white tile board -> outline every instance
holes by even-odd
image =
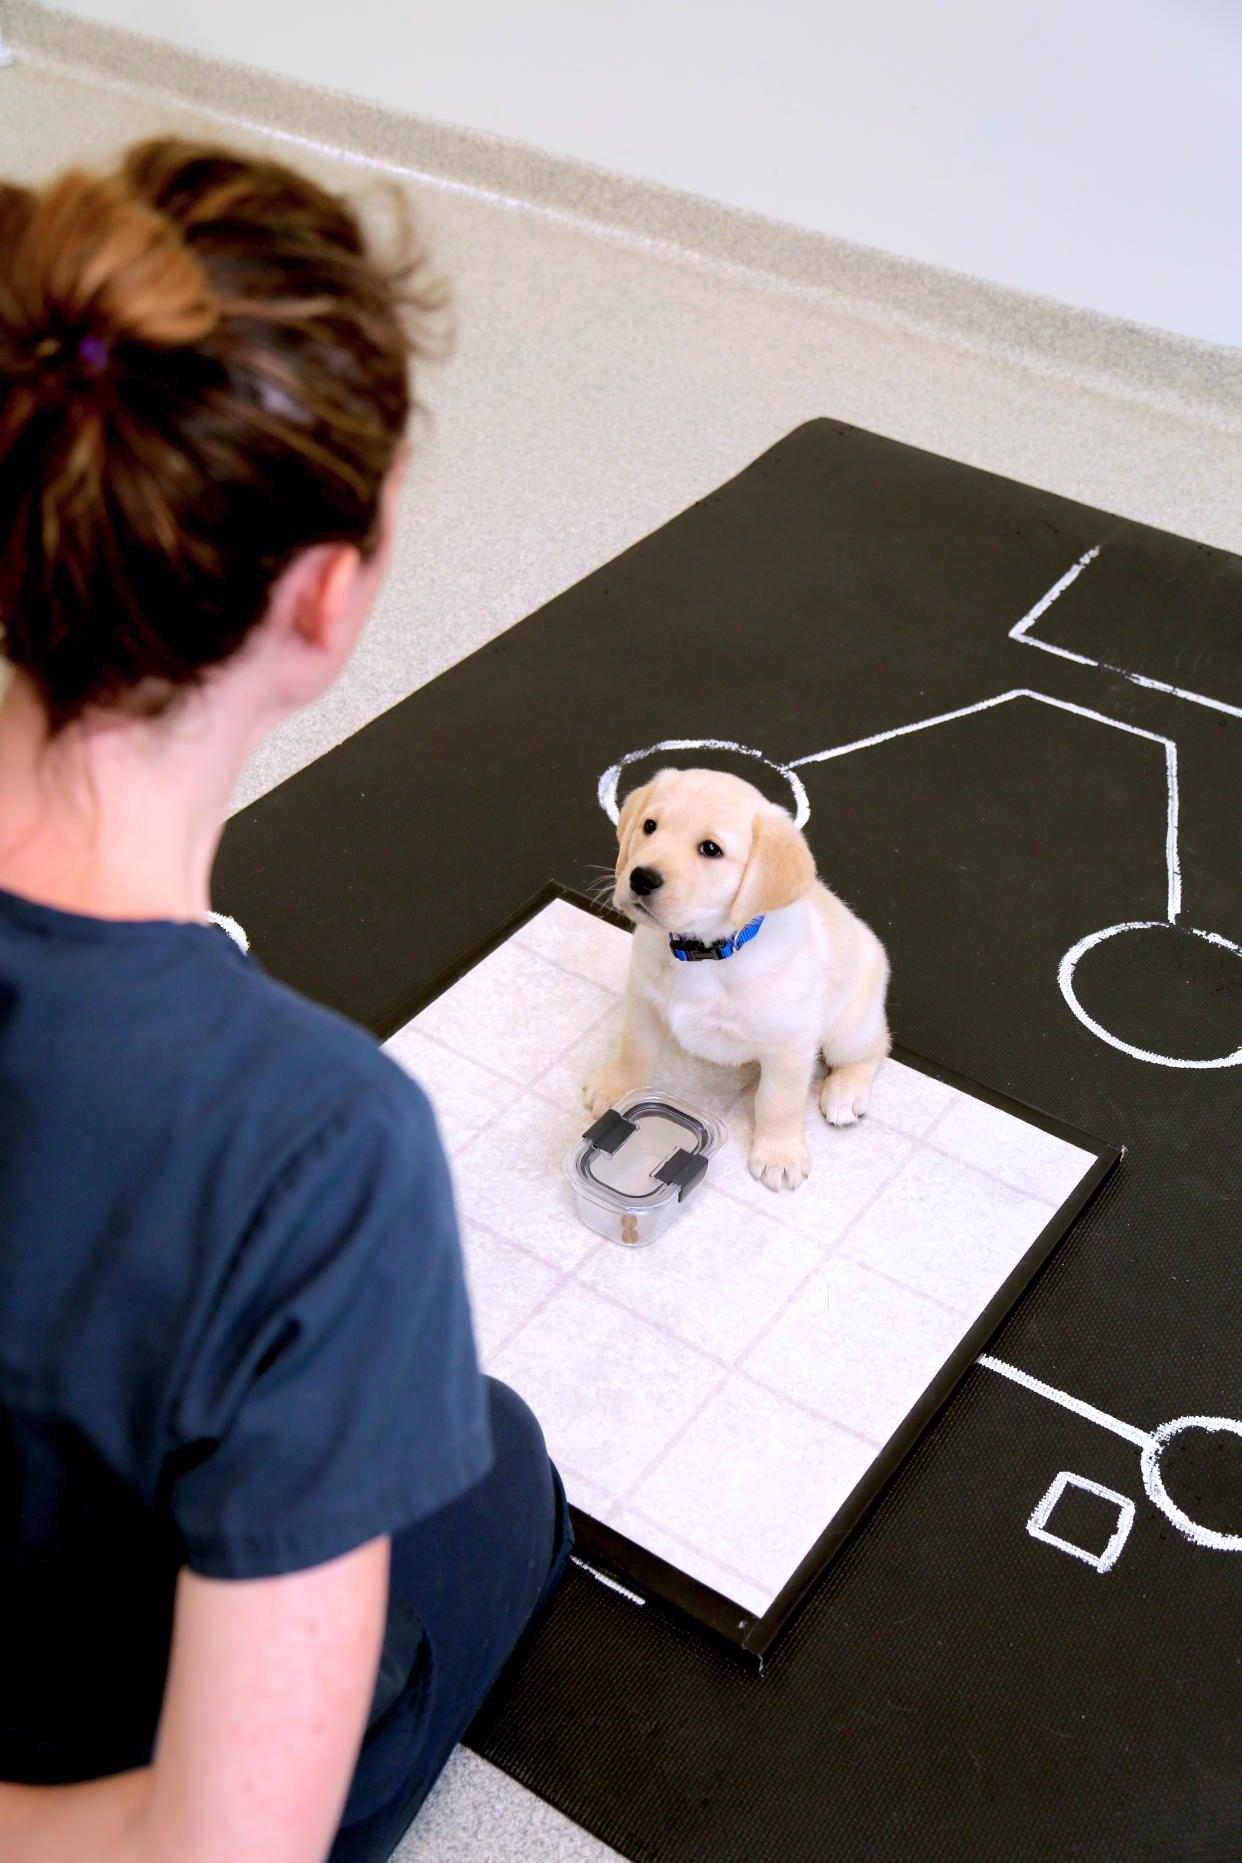
[[[751,1091],[746,1077],[666,1048],[657,1083],[724,1117],[731,1137],[679,1219],[649,1248],[623,1249],[585,1228],[560,1168],[587,1123],[580,1087],[614,1038],[629,957],[629,935],[561,898],[546,906],[385,1044],[431,1095],[452,1162],[482,1364],[519,1390],[538,1414],[572,1502],[590,1515],[761,1617],[986,1305],[1096,1161],[1093,1153],[892,1059],[879,1072],[870,1115],[853,1128],[833,1129],[808,1105],[812,1175],[796,1192],[771,1193],[746,1171]]]

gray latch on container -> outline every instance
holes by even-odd
[[[582,1135],[585,1142],[607,1155],[613,1155],[637,1129],[636,1125],[614,1109],[610,1108],[590,1127]]]
[[[652,1174],[659,1181],[678,1188],[678,1201],[684,1202],[689,1193],[700,1181],[707,1170],[708,1157],[701,1153],[679,1149]]]

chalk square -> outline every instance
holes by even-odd
[[[1129,1498],[1089,1479],[1064,1470],[1059,1472],[1028,1520],[1027,1529],[1030,1535],[1092,1566],[1097,1572],[1104,1573],[1112,1568],[1124,1547],[1135,1517],[1135,1505]],[[1069,1488],[1097,1497],[1116,1509],[1115,1523],[1102,1551],[1095,1552],[1053,1531],[1047,1524]]]

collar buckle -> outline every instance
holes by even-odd
[[[672,954],[677,961],[692,962],[709,960],[722,961],[733,955],[756,936],[764,921],[764,915],[759,915],[728,938],[706,944],[696,940],[680,938],[670,935],[669,941]]]

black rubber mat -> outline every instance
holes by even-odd
[[[1124,1161],[989,1349],[1003,1367],[973,1370],[804,1608],[760,1678],[656,1608],[638,1609],[576,1568],[475,1724],[472,1745],[631,1858],[671,1863],[853,1863],[854,1859],[1163,1863],[1242,1858],[1242,1557],[1242,1428],[1159,1425],[1242,1417],[1241,1069],[1220,1063],[1242,1045],[1242,560],[824,419],[801,427],[739,476],[233,819],[216,865],[216,905],[242,921],[269,970],[378,1030],[550,878],[580,889],[614,854],[595,786],[607,766],[664,739],[717,739],[751,749],[662,753],[629,766],[621,787],[665,761],[733,767],[785,802],[791,764],[810,801],[807,832],[824,876],[883,936],[893,961],[892,1023],[902,1043],[1126,1149]]]

